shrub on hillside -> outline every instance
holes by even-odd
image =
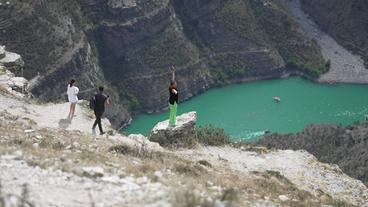
[[[211,125],[206,125],[208,126],[202,126],[197,129],[197,132],[198,142],[202,144],[214,146],[220,146],[228,144],[231,142],[230,137],[224,130],[225,129],[215,127]]]

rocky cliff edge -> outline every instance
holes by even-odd
[[[306,151],[280,150],[270,150],[244,145],[217,147],[207,147],[199,145],[191,149],[183,148],[167,149],[141,135],[122,135],[112,129],[108,121],[104,119],[104,126],[108,132],[105,136],[92,135],[93,116],[83,101],[78,104],[76,117],[67,121],[68,103],[54,104],[38,104],[33,100],[24,96],[19,96],[1,90],[0,97],[0,204],[7,207],[22,204],[30,206],[182,206],[351,206],[367,206],[368,196],[368,189],[363,183],[344,174],[338,166],[322,163]],[[191,129],[196,120],[192,113],[181,116],[186,119],[179,122],[176,128],[182,131]],[[175,128],[167,128],[164,122],[159,124],[161,130],[175,130]],[[193,123],[187,126],[180,123]]]

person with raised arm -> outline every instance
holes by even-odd
[[[169,88],[169,106],[170,110],[169,121],[169,126],[175,126],[176,124],[177,105],[178,103],[178,92],[175,75],[175,66],[171,66],[171,70],[172,76]]]

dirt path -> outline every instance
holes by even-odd
[[[127,136],[114,132],[114,135],[98,135],[99,133],[98,128],[94,131],[91,129],[94,122],[94,115],[92,110],[88,109],[86,101],[81,101],[77,104],[76,111],[76,116],[71,119],[68,119],[69,103],[58,103],[38,104],[25,102],[26,99],[22,100],[17,99],[6,96],[0,95],[0,112],[3,111],[19,117],[19,119],[26,119],[34,121],[37,124],[33,130],[37,130],[37,128],[48,128],[72,130],[80,131],[85,133],[94,134],[95,138],[100,138],[104,137],[113,140],[118,141],[131,146],[145,144],[150,149],[157,151],[164,150],[157,143],[148,141],[143,135],[135,135],[134,134]],[[102,121],[103,128],[106,132],[113,130],[110,123],[106,117]]]
[[[6,111],[12,114],[34,120],[38,126],[42,127],[61,128],[71,130],[77,130],[91,133],[94,120],[93,112],[89,110],[84,107],[81,107],[82,103],[77,104],[76,111],[76,116],[71,119],[68,119],[69,103],[58,103],[56,104],[52,103],[39,105],[37,104],[27,103],[23,101],[11,98],[4,96],[0,96],[0,111]],[[108,130],[110,125],[109,121],[106,119],[103,120],[104,129]]]
[[[307,35],[311,38],[316,40],[320,46],[324,59],[331,61],[331,68],[329,72],[321,76],[319,80],[320,82],[335,83],[335,82],[342,83],[368,83],[368,70],[364,66],[363,60],[358,56],[354,55],[349,51],[336,42],[333,38],[321,30],[318,25],[314,22],[302,11],[301,4],[299,0],[281,0],[282,3],[287,6],[294,15],[305,31]]]

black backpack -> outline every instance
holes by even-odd
[[[95,96],[91,97],[91,98],[89,102],[89,108],[93,110],[94,110],[95,106]]]

